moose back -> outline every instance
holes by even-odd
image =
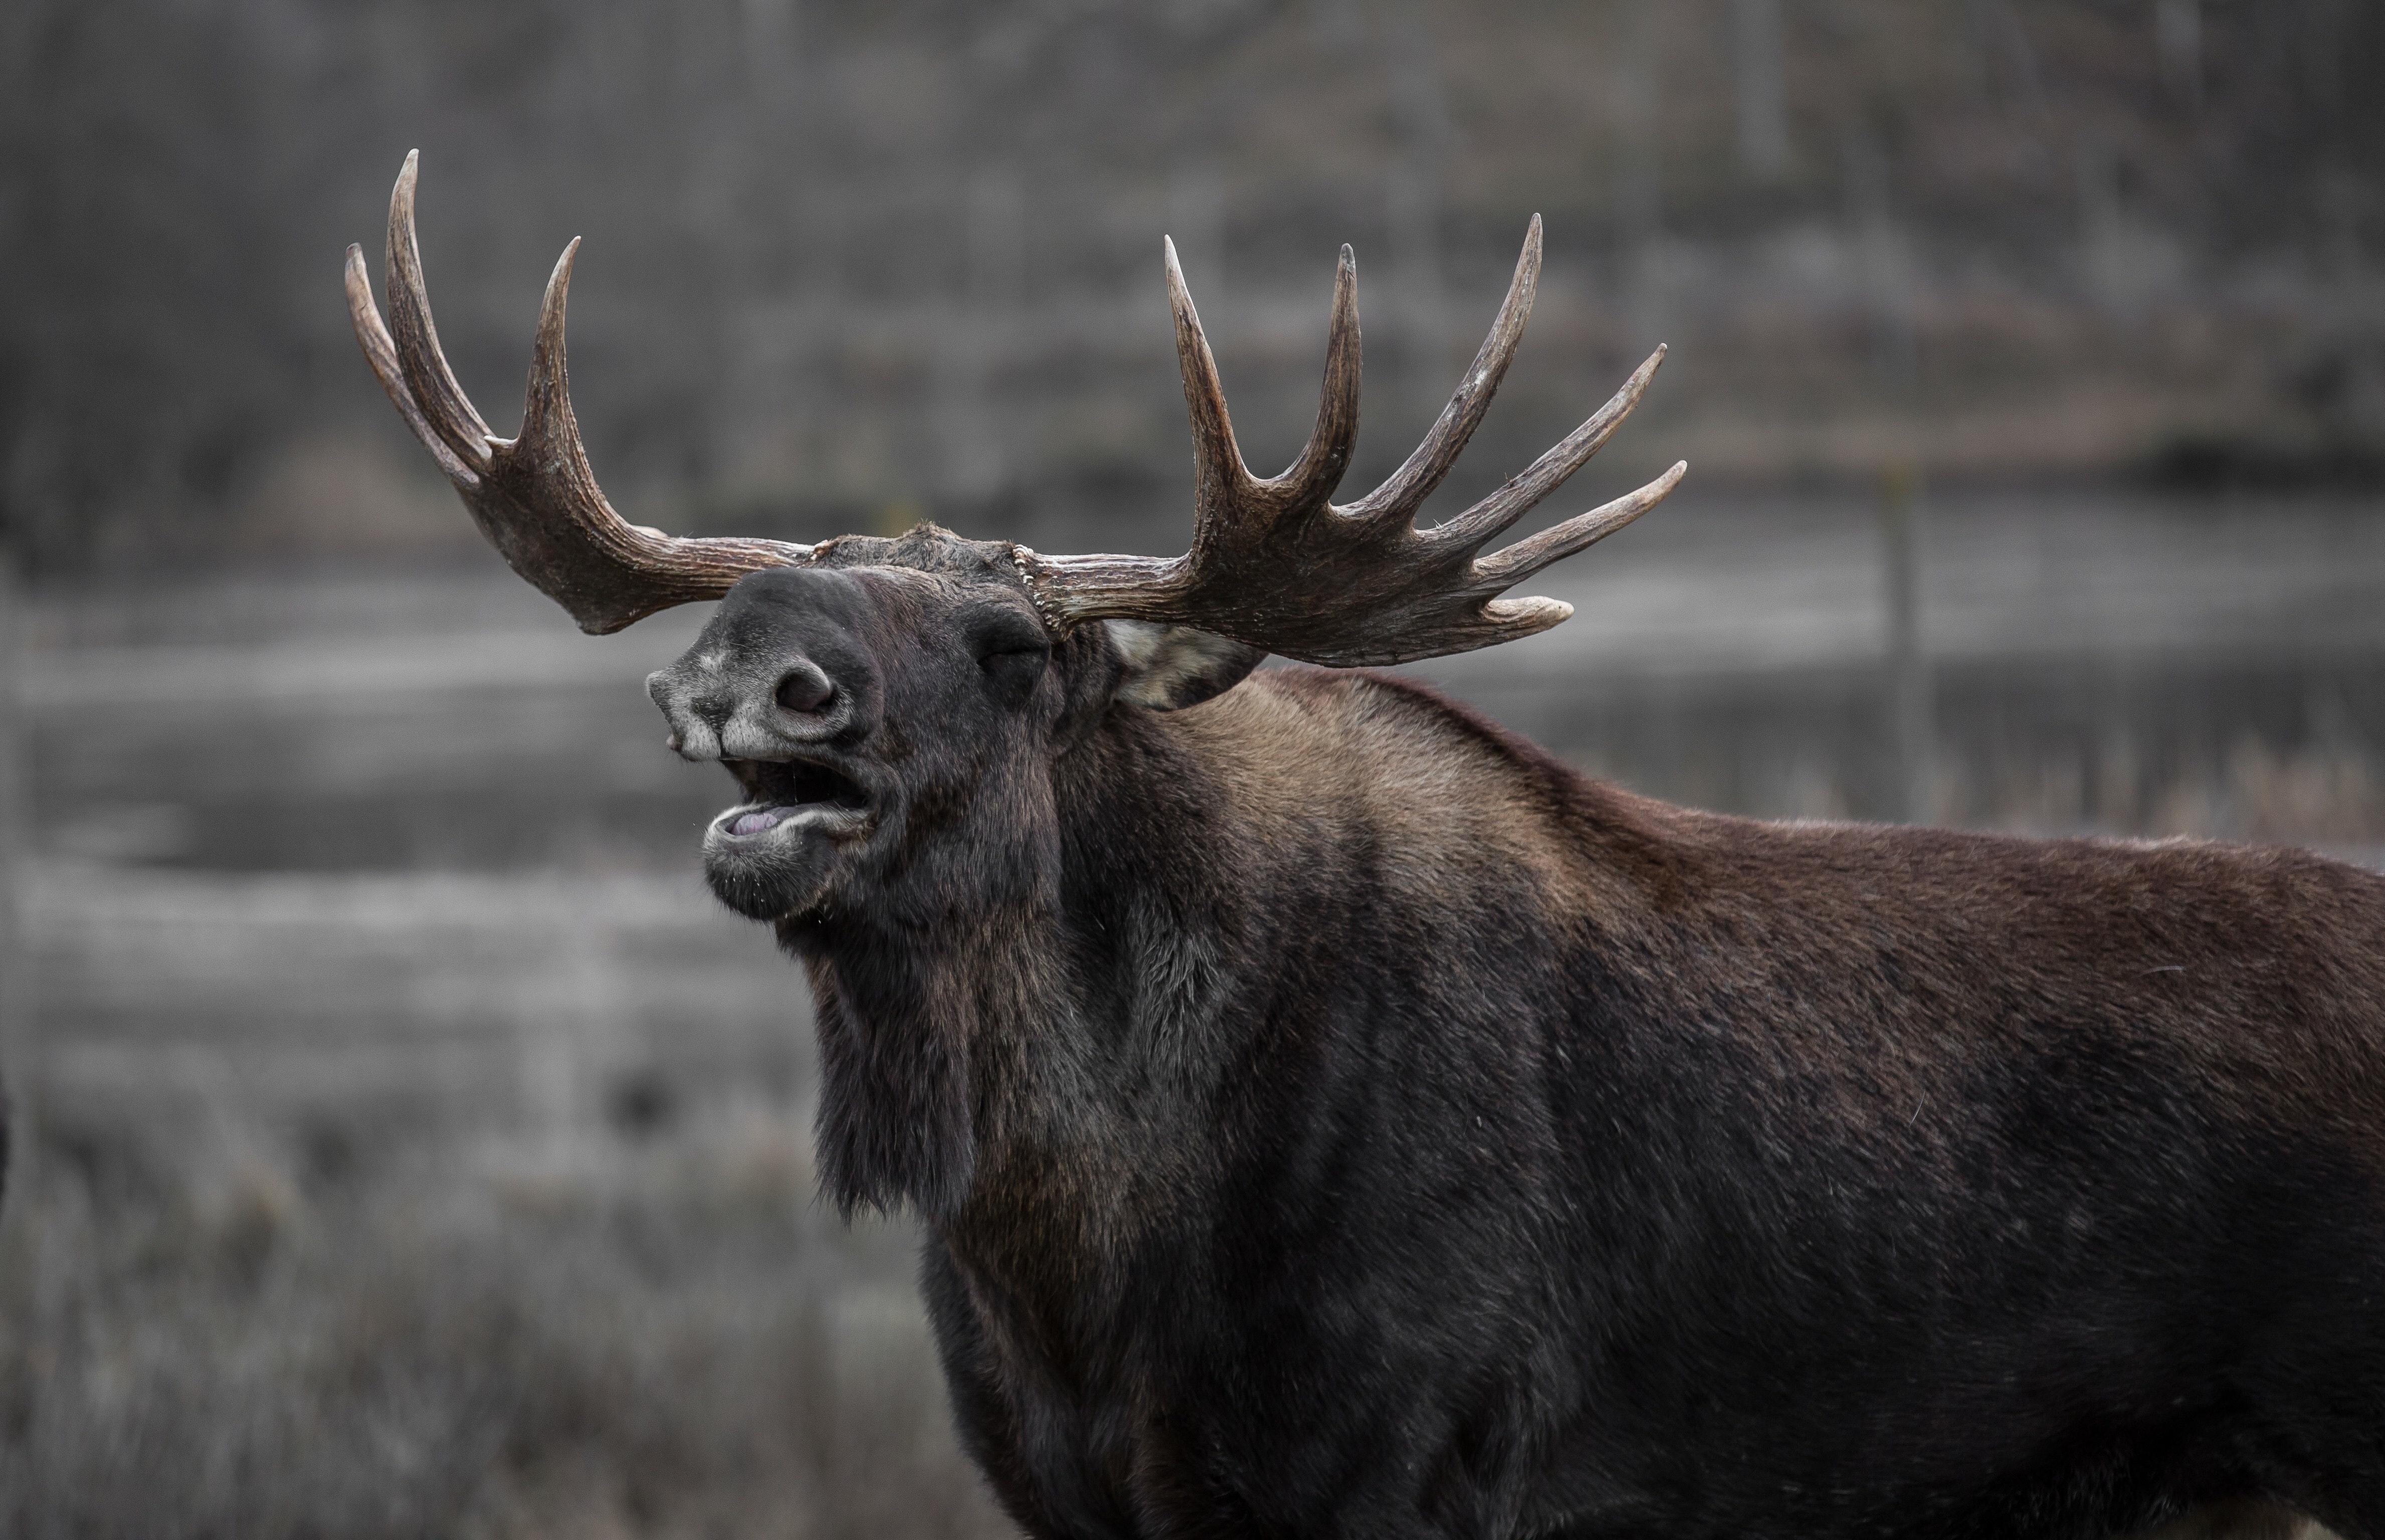
[[[723,599],[693,647],[649,682],[681,755],[728,768],[741,793],[704,837],[712,887],[801,959],[818,1006],[822,1181],[843,1208],[910,1207],[926,1221],[923,1283],[962,1437],[1010,1513],[1034,1535],[2039,1536],[2093,1540],[2202,1509],[2310,1514],[2355,1540],[2385,1540],[2385,879],[2293,851],[1751,821],[1671,808],[1601,785],[1427,688],[1362,669],[1530,635],[1570,610],[1503,591],[1654,507],[1682,472],[1501,549],[1484,549],[1596,451],[1648,384],[1655,357],[1583,427],[1479,505],[1430,530],[1414,520],[1484,411],[1519,337],[1539,272],[1538,220],[1487,341],[1426,440],[1381,488],[1333,505],[1358,422],[1355,264],[1342,254],[1317,428],[1282,477],[1250,475],[1171,250],[1167,269],[1196,452],[1195,538],[1184,557],[1053,556],[923,527],[898,540],[681,540],[625,522],[604,501],[581,449],[564,378],[565,253],[548,290],[520,435],[493,436],[440,356],[414,247],[412,157],[392,200],[386,328],[355,247],[347,279],[357,334],[385,389],[509,563],[596,632],[687,600]],[[1267,652],[1329,666],[1252,670]]]

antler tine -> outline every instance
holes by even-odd
[[[1632,493],[1469,564],[1476,581],[1467,591],[1475,595],[1496,594],[1559,559],[1573,555],[1630,523],[1665,498],[1687,471],[1686,461],[1679,461],[1660,477]],[[1574,606],[1555,598],[1537,595],[1521,598],[1492,597],[1481,602],[1476,632],[1457,646],[1444,646],[1442,652],[1516,640],[1553,628],[1573,615]]]
[[[427,297],[416,236],[414,208],[419,151],[409,151],[393,189],[389,215],[387,293],[398,360],[421,414],[459,458],[477,470],[488,466],[490,429],[460,387],[440,348]]]
[[[1355,255],[1346,244],[1340,251],[1326,363],[1317,416],[1304,451],[1281,475],[1264,481],[1253,476],[1240,455],[1216,363],[1184,279],[1172,241],[1164,238],[1165,264],[1196,457],[1196,538],[1230,538],[1236,529],[1252,519],[1267,522],[1324,509],[1348,467],[1359,420],[1360,336],[1355,300]]]
[[[369,275],[359,244],[351,244],[346,251],[344,282],[354,330],[367,359],[395,407],[446,476],[460,488],[477,487],[479,475],[460,459],[424,416],[406,383],[394,344],[372,297]]]
[[[1424,534],[1434,545],[1472,552],[1514,524],[1520,517],[1556,490],[1594,456],[1634,408],[1669,349],[1661,344],[1599,410],[1530,466],[1468,509]]]
[[[574,236],[560,256],[544,291],[519,435],[508,445],[500,441],[498,452],[509,461],[519,460],[561,477],[569,506],[579,513],[578,522],[599,543],[618,548],[626,560],[637,557],[634,537],[641,532],[614,511],[596,482],[587,458],[569,396],[565,336],[568,285],[581,240]]]
[[[1326,507],[1349,467],[1359,423],[1361,365],[1361,339],[1355,295],[1355,260],[1352,247],[1345,243],[1339,253],[1326,361],[1317,416],[1308,441],[1292,467],[1267,484],[1286,509],[1317,510]]]
[[[1407,520],[1440,484],[1481,420],[1514,357],[1535,297],[1542,251],[1542,221],[1537,213],[1531,218],[1509,289],[1477,355],[1438,419],[1406,461],[1375,491],[1342,510],[1358,520],[1394,522]]]
[[[1216,519],[1230,524],[1239,522],[1261,483],[1249,471],[1240,453],[1216,363],[1183,276],[1172,238],[1163,236],[1164,264],[1175,329],[1181,377],[1194,444],[1196,466],[1196,520],[1205,527]]]
[[[1627,525],[1661,502],[1687,472],[1687,461],[1678,461],[1660,477],[1631,493],[1476,560],[1475,569],[1481,581],[1502,591],[1558,560],[1577,553]]]
[[[393,402],[455,485],[479,528],[517,572],[560,604],[587,632],[607,633],[668,607],[724,595],[746,572],[814,560],[816,546],[752,539],[680,539],[624,520],[606,501],[589,467],[568,396],[564,329],[568,283],[580,242],[573,239],[556,264],[545,292],[519,438],[508,442],[493,435],[458,387],[439,349],[415,250],[412,207],[418,158],[410,153],[393,195],[388,283],[395,336],[374,305],[360,248],[350,246],[345,288],[359,344]]]

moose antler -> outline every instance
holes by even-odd
[[[1571,616],[1573,607],[1551,598],[1502,599],[1507,587],[1628,524],[1665,497],[1687,470],[1683,461],[1641,489],[1483,557],[1477,554],[1586,463],[1635,406],[1667,351],[1660,345],[1598,412],[1520,474],[1448,522],[1419,532],[1413,515],[1447,473],[1486,410],[1515,353],[1537,288],[1542,224],[1533,216],[1509,291],[1473,363],[1435,423],[1407,460],[1374,492],[1345,507],[1330,500],[1348,465],[1358,418],[1360,356],[1354,253],[1341,249],[1321,403],[1311,438],[1292,469],[1271,481],[1254,478],[1238,451],[1216,366],[1170,242],[1165,257],[1198,471],[1192,548],[1182,557],[1044,556],[1019,548],[1018,561],[1048,617],[1064,625],[1106,617],[1184,623],[1305,661],[1337,666],[1386,665],[1477,648],[1544,631]]]
[[[556,601],[590,634],[614,632],[662,608],[723,595],[741,577],[755,570],[809,563],[817,547],[759,539],[681,539],[623,520],[607,503],[590,469],[569,400],[564,343],[566,298],[579,240],[567,245],[546,287],[520,432],[513,441],[494,436],[457,383],[440,348],[424,285],[413,225],[418,152],[409,153],[393,189],[389,218],[387,289],[395,339],[374,305],[360,246],[347,249],[345,283],[353,324],[365,355],[395,407],[455,486],[480,529],[517,573]]]
[[[1444,477],[1483,415],[1513,357],[1537,286],[1542,227],[1535,215],[1506,297],[1472,366],[1425,439],[1387,482],[1354,504],[1332,506],[1357,430],[1360,364],[1355,258],[1346,244],[1340,255],[1322,399],[1310,441],[1290,470],[1267,482],[1250,474],[1236,445],[1220,382],[1170,242],[1165,257],[1198,467],[1193,546],[1182,557],[1045,556],[1016,544],[1006,549],[1048,620],[1062,630],[1096,619],[1137,619],[1183,623],[1296,658],[1334,666],[1386,664],[1463,651],[1545,631],[1573,613],[1560,600],[1499,596],[1517,582],[1613,532],[1663,499],[1687,470],[1681,463],[1640,490],[1487,556],[1478,553],[1588,461],[1633,407],[1666,352],[1660,346],[1597,413],[1519,475],[1447,523],[1419,532],[1413,516]],[[562,605],[586,632],[606,633],[675,604],[721,596],[747,572],[815,561],[827,547],[755,539],[681,539],[624,520],[603,496],[586,459],[568,396],[564,342],[565,302],[579,240],[567,246],[546,288],[521,430],[513,441],[495,437],[460,388],[439,346],[421,273],[412,216],[418,157],[409,153],[392,195],[386,285],[395,337],[374,305],[360,247],[347,248],[346,288],[357,340],[391,399],[457,490],[480,528],[518,574]]]

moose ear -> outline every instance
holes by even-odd
[[[1188,627],[1130,620],[1111,620],[1104,622],[1125,670],[1111,698],[1155,710],[1178,710],[1212,698],[1241,682],[1267,656],[1263,650],[1214,633]]]

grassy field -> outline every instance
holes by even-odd
[[[14,1535],[981,1534],[1002,1528],[955,1450],[909,1280],[912,1233],[883,1221],[847,1228],[814,1204],[806,1120],[811,1089],[808,1003],[761,935],[719,914],[684,880],[638,875],[138,871],[62,863],[35,871],[27,912],[50,1033],[39,1051],[41,1141],[0,1240],[0,1532]]]
[[[504,1151],[411,1168],[406,1182],[343,1183],[252,1157],[186,1192],[77,1168],[49,1172],[38,1202],[13,1217],[0,1345],[0,1532],[18,1536],[747,1535],[969,1537],[1005,1533],[947,1433],[942,1390],[905,1276],[912,1237],[897,1225],[842,1226],[813,1208],[801,1128],[757,1113],[572,1173]]]

